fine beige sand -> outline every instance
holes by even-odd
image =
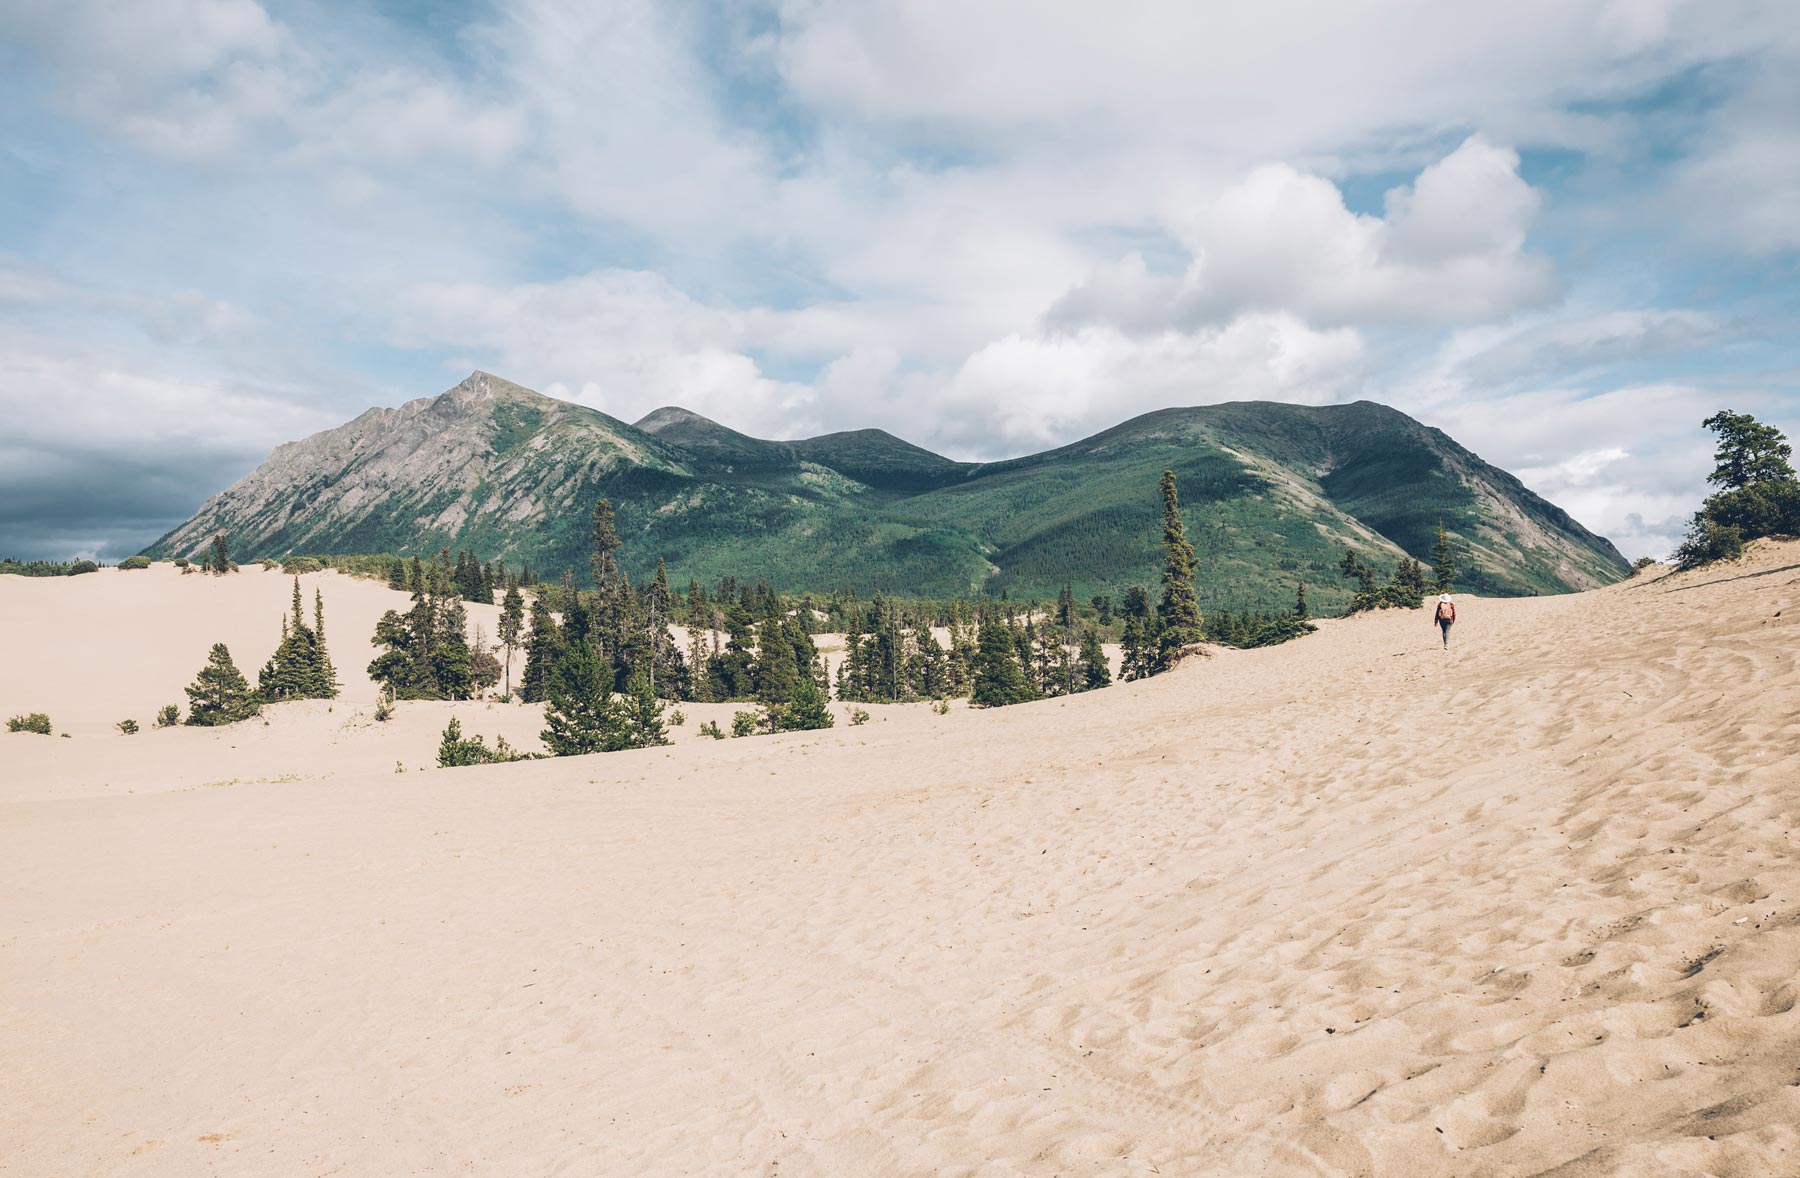
[[[994,712],[881,707],[864,727],[719,742],[693,738],[700,707],[669,749],[462,770],[428,769],[444,719],[528,741],[538,709],[495,704],[411,704],[378,726],[362,667],[374,618],[398,597],[376,584],[318,575],[346,697],[220,731],[147,729],[220,638],[251,677],[276,640],[290,582],[257,572],[220,580],[154,570],[51,581],[0,577],[0,713],[45,710],[72,738],[0,734],[0,1173],[24,1175],[1800,1175],[1800,544],[1759,544],[1744,563],[1553,599],[1464,601],[1450,652],[1422,612],[1353,619],[1276,650],[1219,653],[1149,682]],[[147,730],[124,738],[110,724],[129,714]]]

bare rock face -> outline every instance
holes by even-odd
[[[681,463],[653,439],[599,412],[551,398],[479,370],[444,394],[368,411],[345,425],[279,447],[252,474],[208,500],[192,519],[159,541],[155,550],[179,555],[201,548],[220,530],[230,535],[234,550],[249,555],[290,551],[345,552],[355,548],[354,539],[463,534],[477,518],[522,529],[540,522],[552,508],[572,508],[588,476],[629,465],[678,471]]]
[[[1427,553],[1440,520],[1455,538],[1464,589],[1501,594],[1565,592],[1620,580],[1630,569],[1611,544],[1444,434],[1379,403],[1309,406],[1246,402],[1161,410],[1047,453],[984,464],[956,462],[874,429],[789,441],[755,439],[679,407],[664,407],[631,424],[478,371],[442,395],[369,411],[344,425],[286,445],[147,551],[154,556],[191,555],[223,531],[240,557],[471,549],[479,559],[529,560],[541,573],[586,569],[589,512],[600,496],[615,504],[626,572],[642,578],[661,556],[677,576],[710,582],[724,575],[795,589],[854,589],[935,596],[1006,591],[1015,599],[1052,596],[1067,582],[1083,595],[1155,583],[1159,566],[1156,482],[1164,468],[1176,470],[1199,552],[1202,601],[1238,608],[1286,603],[1301,579],[1321,608],[1348,594],[1335,571],[1346,545],[1380,564]]]

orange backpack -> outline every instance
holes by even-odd
[[[1448,602],[1440,602],[1437,607],[1436,619],[1441,622],[1453,622],[1457,619],[1454,603]]]

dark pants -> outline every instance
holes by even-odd
[[[1439,619],[1438,623],[1441,629],[1443,640],[1443,644],[1446,648],[1448,644],[1448,638],[1451,628],[1454,624],[1454,620]]]

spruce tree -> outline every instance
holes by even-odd
[[[388,587],[393,590],[400,591],[405,591],[407,582],[406,569],[406,563],[402,558],[396,557],[390,567],[388,582]]]
[[[1441,594],[1449,593],[1453,591],[1457,569],[1453,551],[1446,529],[1440,519],[1436,529],[1432,555],[1434,578],[1432,591]]]
[[[980,631],[978,658],[971,699],[974,704],[985,707],[1002,706],[1028,701],[1034,697],[1021,666],[1013,629],[998,617],[991,615],[983,620]]]
[[[772,596],[766,599],[764,612],[757,629],[757,655],[755,667],[756,696],[762,703],[781,704],[791,699],[800,673],[793,646],[785,631],[783,615],[778,600]]]
[[[1195,590],[1196,562],[1194,550],[1185,537],[1175,476],[1171,470],[1164,470],[1160,485],[1163,502],[1163,543],[1165,558],[1159,614],[1158,662],[1163,667],[1171,666],[1182,647],[1202,641],[1203,627]]]
[[[1111,671],[1098,632],[1091,627],[1084,631],[1081,641],[1078,690],[1085,691],[1109,686],[1112,681]]]
[[[212,538],[207,564],[213,574],[225,574],[231,571],[231,564],[227,539],[223,533],[218,533]]]
[[[517,581],[508,583],[502,604],[498,627],[498,636],[504,654],[505,691],[508,696],[512,695],[511,680],[511,663],[514,651],[519,645],[523,635],[524,613],[524,602]]]
[[[783,730],[799,731],[832,728],[835,722],[826,697],[811,674],[803,674],[797,683],[791,701],[774,714],[776,726]]]
[[[314,636],[316,649],[314,691],[313,698],[334,699],[339,695],[340,683],[326,645],[321,588],[315,585]]]
[[[187,725],[218,726],[237,722],[254,716],[258,710],[258,702],[247,681],[235,665],[225,644],[217,643],[212,646],[206,665],[198,672],[194,683],[185,689],[190,701]]]
[[[1148,591],[1140,586],[1132,586],[1126,592],[1123,605],[1122,676],[1127,681],[1145,678],[1156,671],[1156,631],[1154,617],[1151,612]]]
[[[638,671],[633,674],[628,682],[622,704],[629,740],[629,747],[638,748],[661,746],[669,744],[662,716],[665,707],[652,688],[646,672]]]
[[[582,642],[565,651],[549,686],[545,728],[540,735],[552,756],[567,756],[632,748],[633,731],[626,711],[613,696],[613,671],[590,643]]]
[[[562,653],[562,636],[546,598],[541,594],[534,598],[530,611],[530,627],[526,643],[527,656],[521,679],[520,698],[528,704],[547,700],[551,680],[560,662]]]
[[[1310,613],[1306,597],[1306,588],[1304,580],[1300,580],[1297,586],[1296,602],[1293,616],[1301,620],[1306,620],[1310,618]]]
[[[609,499],[601,498],[595,504],[592,514],[591,555],[591,571],[596,588],[604,592],[618,576],[617,552],[621,546],[615,523],[614,511]]]

